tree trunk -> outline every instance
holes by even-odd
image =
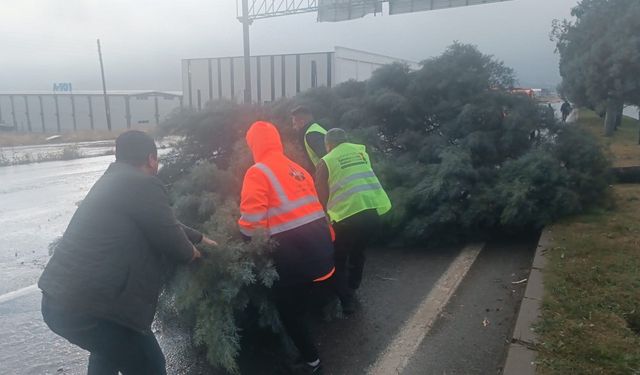
[[[619,183],[631,183],[635,184],[640,183],[640,167],[636,166],[632,166],[630,167],[615,167],[611,169],[615,177],[615,181]]]
[[[618,107],[615,99],[608,99],[607,104],[606,113],[604,125],[604,130],[605,136],[609,137],[612,136],[615,130],[616,123],[616,119],[618,112]]]

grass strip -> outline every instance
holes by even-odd
[[[546,254],[549,261],[545,273],[545,295],[542,308],[542,316],[535,330],[541,335],[538,356],[540,374],[640,374],[640,185],[617,185],[612,187],[611,206],[561,221],[550,227],[554,241],[554,247]],[[638,143],[639,122],[627,117],[612,138],[602,137],[602,120],[592,112],[581,111],[578,126],[584,126],[597,135],[608,150],[615,166],[640,165],[640,147]]]

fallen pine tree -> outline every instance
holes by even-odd
[[[266,119],[279,126],[285,142],[285,153],[302,164],[306,160],[298,136],[292,132],[288,116],[294,105],[304,104],[312,109],[318,121],[327,128],[340,127],[347,130],[354,141],[366,144],[377,172],[394,205],[393,210],[385,218],[385,229],[380,236],[380,241],[427,246],[434,243],[475,238],[495,230],[512,231],[540,227],[564,216],[581,212],[606,198],[609,179],[608,162],[594,139],[580,129],[559,124],[552,111],[527,97],[510,94],[514,79],[512,70],[469,45],[453,44],[441,56],[424,61],[421,69],[412,72],[403,64],[389,65],[377,70],[367,82],[347,82],[333,88],[319,88],[267,105],[241,105],[228,101],[211,102],[203,112],[179,112],[164,124],[163,131],[184,137],[165,161],[161,176],[170,187],[176,211],[182,221],[206,232],[220,243],[220,249],[208,249],[211,255],[194,269],[180,270],[164,299],[187,320],[196,344],[204,349],[209,363],[235,373],[240,345],[240,322],[248,308],[256,312],[262,326],[278,332],[279,324],[268,297],[268,289],[277,278],[269,257],[267,240],[246,244],[241,240],[235,222],[239,216],[238,201],[243,174],[253,161],[244,141],[245,130],[257,119]]]

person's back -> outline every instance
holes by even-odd
[[[143,330],[153,318],[159,291],[166,276],[167,266],[176,262],[186,263],[191,260],[194,251],[185,237],[165,238],[167,232],[145,233],[145,223],[154,213],[155,204],[164,194],[162,185],[157,178],[144,175],[128,164],[115,162],[111,165],[105,173],[96,183],[79,206],[40,279],[39,285],[45,294],[62,304],[113,320],[134,329]],[[166,260],[166,255],[174,258]]]
[[[568,101],[564,101],[562,105],[561,106],[561,110],[562,118],[563,122],[567,120],[568,117],[572,111],[572,107],[570,103]]]
[[[38,283],[43,293],[42,316],[51,330],[91,353],[88,374],[166,374],[164,357],[150,328],[155,312],[159,294],[169,266],[187,263],[200,255],[192,243],[198,243],[204,238],[201,234],[182,225],[176,220],[161,182],[154,176],[157,172],[157,152],[153,139],[138,130],[121,134],[116,141],[116,160],[96,183],[79,206],[61,240],[57,246]]]
[[[247,141],[254,155],[255,164],[246,172],[243,187],[241,209],[243,216],[240,220],[241,231],[249,237],[258,228],[265,228],[271,237],[282,243],[291,243],[291,246],[281,246],[273,253],[282,283],[310,281],[327,273],[333,266],[330,234],[325,214],[319,202],[312,177],[305,169],[284,155],[281,142],[276,129],[270,124],[258,121],[248,132]],[[292,247],[306,251],[289,251]],[[254,220],[248,220],[252,217],[258,218]]]
[[[328,280],[334,274],[333,249],[328,222],[317,196],[312,178],[308,172],[284,155],[278,131],[272,124],[265,122],[256,122],[251,126],[246,137],[247,143],[252,152],[255,163],[245,174],[241,196],[241,217],[238,222],[241,231],[246,237],[251,237],[264,230],[274,240],[273,259],[279,278],[273,288],[275,302],[283,325],[302,355],[304,371],[317,372],[320,366],[318,353],[305,321],[306,302],[315,284]]]
[[[321,158],[327,153],[324,142],[324,137],[327,132],[321,125],[316,122],[310,110],[303,106],[297,106],[292,112],[292,123],[295,130],[302,133],[302,144],[307,154],[311,166],[308,170],[314,173],[315,169],[315,166],[319,163]]]
[[[379,216],[388,212],[391,208],[391,203],[373,170],[365,146],[347,142],[346,135],[343,129],[333,128],[327,134],[325,140],[328,152],[317,166],[316,181],[317,190],[321,201],[325,207],[335,231],[335,285],[345,313],[353,313],[356,307],[355,291],[360,287],[365,261],[364,253],[372,237],[371,233],[376,233],[380,223]]]
[[[328,176],[330,194],[327,203],[327,211],[332,222],[339,222],[362,211],[373,209],[382,215],[391,210],[391,204],[377,177],[373,171],[365,146],[346,142],[335,147],[326,155],[322,158],[328,170]]]

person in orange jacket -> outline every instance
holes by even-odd
[[[246,141],[252,152],[255,164],[246,171],[243,183],[240,206],[241,216],[238,223],[243,236],[251,237],[265,231],[274,240],[275,246],[273,257],[279,279],[274,286],[275,301],[283,326],[300,352],[303,360],[302,369],[307,373],[316,373],[320,371],[320,362],[318,354],[305,321],[306,303],[314,284],[326,281],[334,274],[334,251],[327,218],[317,195],[313,180],[307,171],[284,155],[283,148],[279,133],[274,125],[260,120],[252,125],[246,135]]]

